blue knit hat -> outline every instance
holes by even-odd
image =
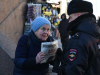
[[[34,32],[38,30],[38,29],[44,25],[49,25],[51,28],[51,24],[50,21],[43,17],[38,17],[35,19],[34,20],[31,24],[31,30]]]

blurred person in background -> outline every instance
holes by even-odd
[[[61,19],[63,20],[61,20],[59,25],[58,28],[60,34],[62,46],[63,50],[66,43],[68,40],[68,33],[66,29],[67,29],[68,25],[68,19],[66,18],[66,14],[65,13],[61,15]]]
[[[98,19],[97,25],[98,23],[99,28],[100,26],[100,16]]]

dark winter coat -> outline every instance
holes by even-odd
[[[14,65],[15,63],[14,74],[12,75],[42,75],[48,72],[49,68],[49,63],[37,64],[36,63],[36,59],[35,58],[37,54],[41,51],[41,45],[42,41],[41,41],[35,36],[33,32],[30,32],[30,37],[31,41],[29,51],[27,45],[29,37],[28,35],[24,35],[20,38],[16,49],[15,56]],[[46,42],[50,42],[50,35],[47,40],[46,41]],[[52,37],[51,38],[53,41]]]
[[[70,31],[71,29],[72,33],[72,37],[73,38],[69,39],[68,45],[67,43],[65,50],[64,48],[64,55],[62,59],[62,70],[64,74],[62,75],[100,75],[100,50],[98,46],[98,42],[99,40],[98,38],[100,34],[100,28],[99,28],[97,24],[96,26],[96,20],[94,15],[90,14],[87,14],[83,15],[77,18],[77,19],[70,23],[70,26],[68,27]]]
[[[60,36],[63,37],[64,36],[65,37],[69,35],[67,35],[68,33],[66,30],[68,26],[68,19],[66,19],[66,15],[64,14],[62,14],[61,17],[62,19],[62,16],[65,16],[65,18],[61,20],[61,21],[58,28],[60,33]]]

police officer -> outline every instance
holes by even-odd
[[[100,34],[100,29],[96,23],[96,19],[94,15],[93,14],[93,7],[91,2],[83,1],[71,1],[68,6],[68,10],[67,10],[69,17],[69,25],[67,30],[70,31],[71,31],[71,36],[72,36],[69,40],[67,46],[66,44],[66,48],[65,48],[63,53],[61,69],[63,74],[61,75],[100,75],[100,52],[98,43],[99,39],[98,38]]]

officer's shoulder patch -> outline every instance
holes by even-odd
[[[79,38],[81,33],[82,32],[78,32],[71,37],[73,38]]]
[[[76,58],[77,54],[77,50],[75,49],[71,49],[70,48],[68,57],[70,61],[74,61]]]

